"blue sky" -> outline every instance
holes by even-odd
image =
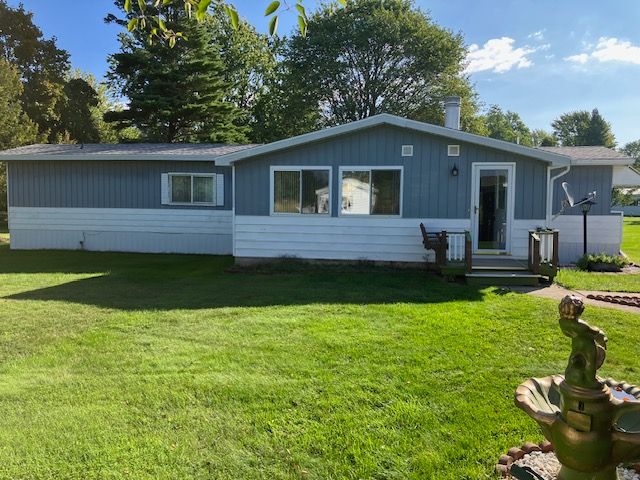
[[[429,13],[437,23],[456,32],[462,32],[470,49],[468,71],[483,102],[519,112],[529,127],[550,129],[550,122],[563,112],[597,107],[606,119],[610,121],[619,144],[640,138],[640,0],[415,0],[418,6]],[[112,0],[22,0],[25,8],[34,12],[36,22],[48,36],[56,35],[59,46],[69,51],[74,66],[102,77],[107,68],[106,56],[116,51],[118,27],[104,24],[102,18],[114,9]],[[239,13],[264,32],[267,24],[262,14],[267,0],[235,0]],[[294,27],[295,17],[293,13],[282,13],[279,32],[287,32]],[[311,9],[320,2],[305,0],[306,9]],[[17,5],[19,0],[9,0],[9,4]]]

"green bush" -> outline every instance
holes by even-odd
[[[619,271],[630,263],[625,257],[610,255],[603,253],[598,254],[587,254],[581,257],[577,262],[577,266],[580,270],[589,271]]]

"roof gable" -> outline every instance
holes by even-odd
[[[570,161],[569,157],[556,153],[473,134],[453,129],[407,119],[389,114],[381,114],[361,120],[309,133],[240,151],[224,155],[218,159],[217,164],[222,165],[228,165],[250,158],[336,137],[380,125],[388,125],[443,137],[451,140],[469,143],[535,159],[546,162],[555,167],[559,167],[569,165]]]

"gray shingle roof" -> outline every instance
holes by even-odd
[[[632,159],[626,155],[613,149],[602,146],[568,146],[564,147],[539,147],[540,149],[559,154],[569,156],[572,160],[600,162],[609,160],[614,161],[627,161]]]
[[[20,147],[0,152],[0,160],[5,159],[17,160],[22,159],[42,159],[59,160],[68,159],[89,160],[94,159],[107,160],[112,159],[117,160],[140,159],[193,160],[212,160],[223,155],[240,151],[257,146],[252,144],[165,144],[133,143],[131,144],[66,144],[62,145],[56,144],[37,144]]]

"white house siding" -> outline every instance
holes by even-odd
[[[398,218],[303,216],[235,216],[235,248],[234,255],[238,258],[271,258],[289,256],[308,259],[363,260],[405,262],[424,262],[427,252],[423,246],[419,225],[422,221],[429,231],[464,231],[470,228],[470,220],[460,219],[408,219]]]
[[[228,210],[164,209],[89,208],[9,207],[9,226],[12,249],[81,249],[93,251],[116,251],[158,253],[210,254],[232,254],[232,212]]]
[[[620,213],[610,215],[589,215],[588,220],[588,253],[605,253],[613,255],[618,254],[622,240],[623,217]],[[561,263],[573,263],[583,254],[583,215],[561,215],[552,222],[552,227],[559,230],[560,251],[559,256]]]

